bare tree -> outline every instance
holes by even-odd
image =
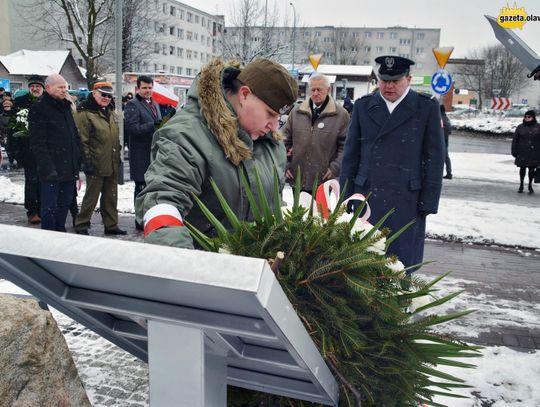
[[[279,16],[275,3],[272,10],[267,10],[262,4],[260,0],[238,0],[232,7],[231,14],[231,21],[227,30],[224,36],[223,56],[227,59],[235,59],[243,63],[247,63],[256,58],[261,57],[276,59],[281,59],[285,49],[288,49],[291,41],[290,36],[292,31],[288,28],[278,29],[276,26]],[[287,31],[287,36],[281,36],[277,33]]]
[[[96,79],[114,67],[115,0],[22,0],[16,5],[18,13],[28,26],[32,28],[34,37],[45,38],[53,43],[59,43],[69,49],[73,49],[81,58],[84,62],[88,87]],[[154,14],[146,2],[138,0],[123,0],[123,11],[122,32],[123,36],[122,51],[122,63],[123,71],[137,70],[141,63],[148,59],[152,50],[151,44],[155,37],[155,32],[147,22]]]
[[[18,3],[19,12],[31,26],[37,29],[34,34],[58,40],[75,48],[85,62],[86,72],[86,78],[88,85],[98,76],[100,59],[108,53],[113,42],[114,30],[110,29],[114,16],[114,0],[23,0]]]
[[[471,58],[475,60],[484,60],[485,65],[473,64],[461,64],[457,70],[464,85],[470,89],[478,91],[480,98],[480,107],[482,104],[482,98],[490,98],[494,96],[503,96],[508,97],[513,93],[522,89],[527,85],[527,81],[523,80],[527,72],[526,68],[508,51],[502,45],[498,44],[475,51],[471,53]]]

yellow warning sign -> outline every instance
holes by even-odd
[[[432,50],[440,68],[443,69],[445,66],[450,56],[454,49],[454,47],[440,47],[438,48],[433,48]]]
[[[322,54],[311,54],[313,55],[309,55],[309,60],[314,70],[316,71],[320,63],[321,57],[322,59]]]

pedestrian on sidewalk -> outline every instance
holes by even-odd
[[[67,82],[60,74],[52,74],[45,80],[45,92],[40,100],[31,107],[29,113],[29,126],[30,148],[36,160],[39,177],[41,184],[41,229],[66,232],[65,224],[69,207],[72,201],[74,191],[79,172],[81,156],[80,140],[71,109],[71,103],[67,98]]]
[[[451,161],[449,155],[449,151],[448,147],[449,143],[449,136],[451,133],[451,123],[446,113],[445,106],[440,104],[441,120],[442,118],[445,146],[446,152],[445,163],[446,175],[442,178],[447,179],[453,179]]]
[[[523,193],[524,189],[524,179],[528,167],[528,190],[529,194],[535,193],[532,187],[536,167],[540,165],[540,124],[537,123],[535,110],[529,110],[524,114],[523,123],[516,128],[512,142],[511,153],[515,160],[515,165],[519,167],[520,185],[517,193]]]
[[[119,141],[119,131],[115,113],[111,106],[111,102],[113,95],[113,85],[107,82],[98,82],[93,85],[93,91],[80,106],[75,118],[83,149],[83,167],[86,177],[86,189],[79,213],[76,218],[75,225],[76,234],[88,235],[91,222],[91,218],[99,198],[100,200],[100,211],[104,226],[104,235],[127,235],[126,231],[118,228],[118,213],[117,209],[118,193],[118,175],[121,147]]]

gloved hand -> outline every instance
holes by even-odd
[[[95,168],[92,163],[86,162],[81,164],[81,168],[85,175],[94,175],[95,173]]]
[[[56,170],[53,170],[48,176],[47,174],[46,181],[52,182],[54,182],[58,181],[58,174]]]

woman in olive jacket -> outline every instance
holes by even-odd
[[[529,185],[528,190],[530,194],[534,193],[532,186],[536,167],[540,166],[540,124],[537,123],[535,111],[531,110],[525,113],[523,123],[516,128],[512,143],[511,152],[512,156],[515,157],[515,165],[519,167],[520,185],[517,193],[523,193],[524,187],[524,180],[527,168],[529,169],[528,174]]]

